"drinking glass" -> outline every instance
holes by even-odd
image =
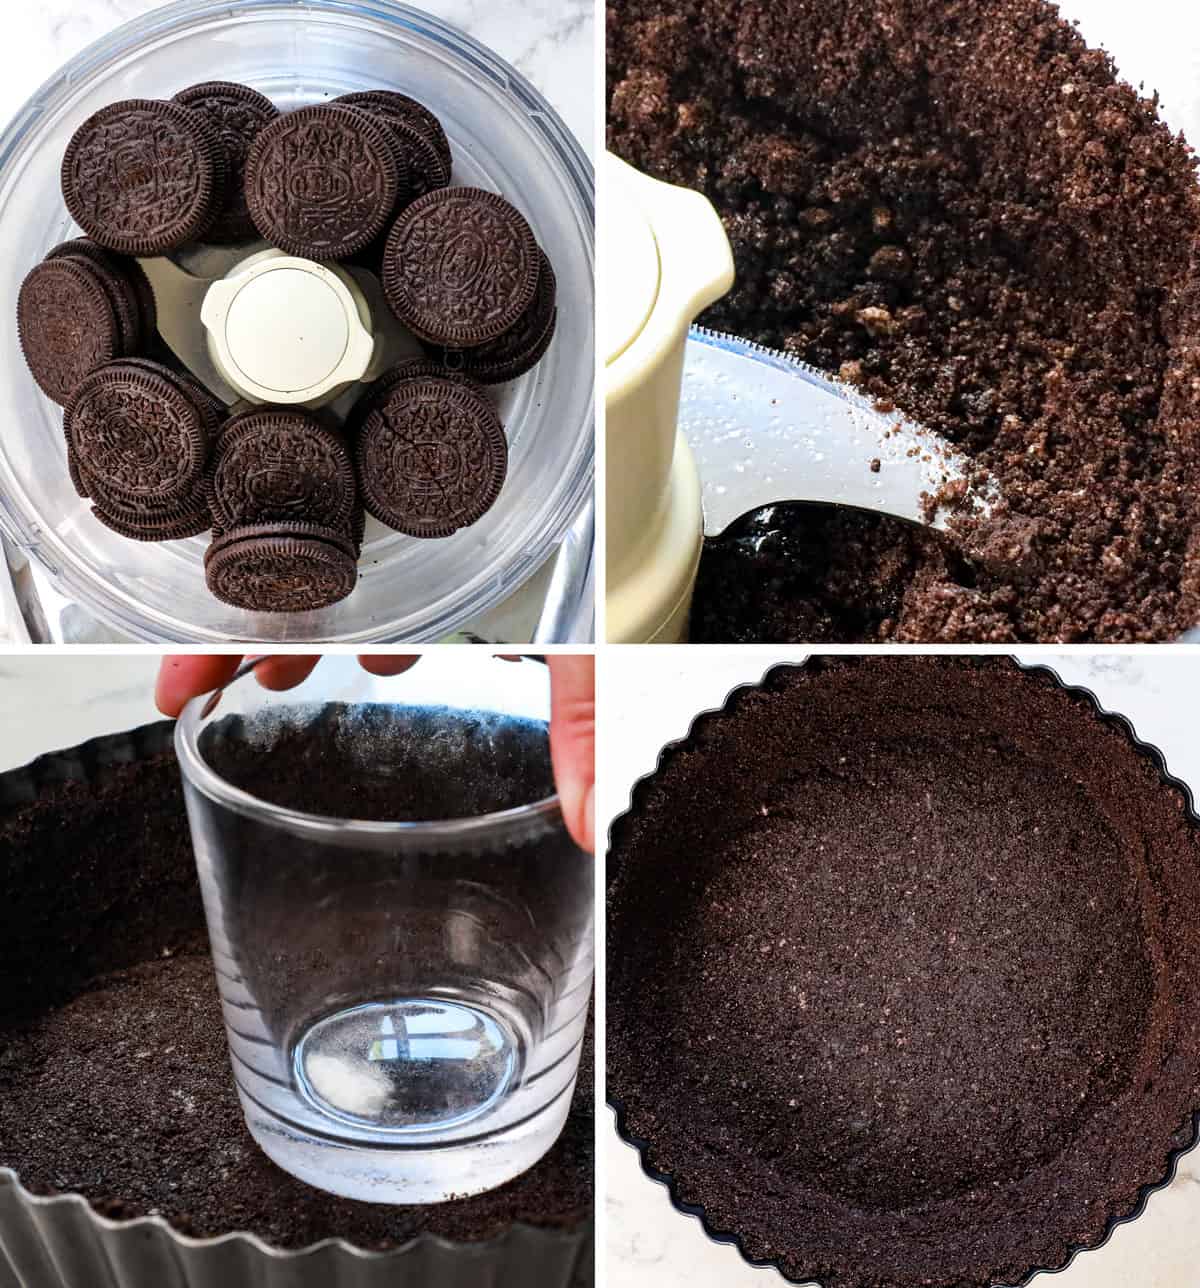
[[[250,1133],[277,1165],[317,1187],[358,1200],[429,1204],[494,1188],[530,1167],[556,1140],[568,1112],[589,1008],[593,958],[593,863],[573,842],[564,825],[548,764],[548,672],[542,664],[447,650],[452,656],[427,656],[402,677],[371,677],[351,657],[325,657],[302,684],[286,692],[267,691],[248,672],[217,695],[191,701],[177,724],[176,744],[236,1085]]]

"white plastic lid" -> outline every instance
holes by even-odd
[[[201,317],[209,334],[214,360],[231,385],[250,400],[283,404],[312,402],[363,377],[374,352],[374,337],[362,321],[367,307],[355,285],[336,271],[311,261],[270,252],[243,263],[232,275],[212,284],[205,297]]]
[[[607,166],[609,180],[606,218],[601,222],[606,277],[601,337],[606,364],[611,364],[625,352],[641,332],[654,308],[660,286],[661,268],[658,245],[650,223],[635,199],[618,166],[610,162]]]

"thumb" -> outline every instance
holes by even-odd
[[[545,658],[551,678],[550,750],[555,779],[565,822],[575,842],[588,853],[594,852],[594,757],[595,703],[594,658],[590,656],[553,655]]]

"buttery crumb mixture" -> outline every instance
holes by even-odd
[[[951,540],[872,515],[821,523],[808,507],[772,507],[706,547],[692,635],[703,640],[1116,641],[1171,639],[1200,621],[1196,520],[1197,426],[1200,415],[1196,246],[1200,201],[1192,150],[1158,118],[1156,99],[1142,97],[1043,0],[748,0],[618,0],[609,7],[610,147],[650,174],[704,191],[722,215],[734,249],[738,284],[701,319],[837,374],[949,438],[999,481],[1006,503],[988,522],[959,518]]]

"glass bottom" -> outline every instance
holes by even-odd
[[[298,1092],[315,1112],[341,1123],[389,1134],[457,1128],[487,1112],[506,1093],[518,1063],[519,1045],[516,1035],[498,1016],[479,1006],[445,998],[422,997],[361,1004],[322,1018],[301,1036],[293,1051],[293,1072]]]
[[[502,1130],[449,1140],[445,1144],[405,1143],[400,1139],[369,1146],[323,1137],[275,1117],[238,1089],[247,1125],[257,1144],[278,1166],[304,1182],[334,1194],[364,1202],[415,1205],[432,1204],[475,1195],[507,1183],[534,1165],[554,1144],[565,1124],[574,1089],[574,1078],[568,1087],[539,1112]]]

